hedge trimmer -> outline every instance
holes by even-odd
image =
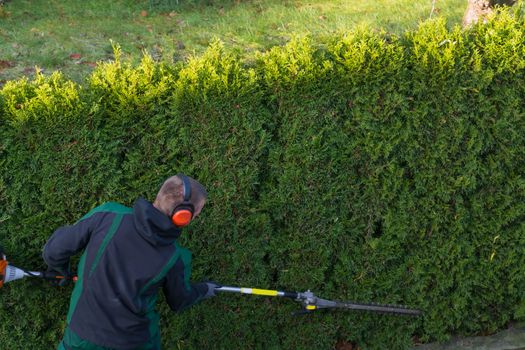
[[[250,288],[243,288],[228,286],[222,286],[215,289],[219,292],[225,292],[289,298],[299,302],[303,305],[303,310],[295,314],[311,313],[316,310],[325,309],[340,309],[355,310],[413,316],[420,316],[422,311],[397,305],[383,305],[371,303],[370,304],[335,301],[323,299],[318,297],[308,289],[306,292],[291,292]],[[4,253],[0,247],[0,289],[4,284],[27,277],[34,277],[52,281],[59,281],[67,277],[65,277],[53,272],[33,271],[28,271],[9,264]],[[73,281],[76,281],[76,277],[72,277]]]
[[[418,316],[422,314],[421,310],[412,309],[398,305],[384,305],[372,303],[358,303],[346,301],[346,302],[327,300],[318,297],[308,289],[306,292],[289,292],[283,291],[248,288],[242,288],[227,286],[217,287],[215,291],[268,296],[289,298],[299,302],[303,305],[303,310],[294,314],[301,314],[310,313],[316,310],[325,309],[337,309],[356,310],[383,313],[387,313],[411,316]]]

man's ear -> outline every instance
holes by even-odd
[[[206,203],[206,199],[205,198],[200,200],[194,204],[195,212],[196,215],[199,215],[201,210],[203,209]]]

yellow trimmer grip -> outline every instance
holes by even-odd
[[[270,290],[251,288],[241,288],[241,293],[246,294],[260,295],[267,296],[278,296],[279,294],[279,292],[275,290]]]
[[[245,294],[257,295],[264,296],[281,297],[285,297],[293,299],[297,299],[297,293],[293,292],[280,291],[276,290],[271,290],[252,288],[243,288],[227,286],[223,286],[215,289],[216,291],[223,292],[231,292]]]

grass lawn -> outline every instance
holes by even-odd
[[[357,0],[284,0],[254,0],[208,1],[207,5],[203,1],[173,0],[113,0],[109,1],[93,0],[11,0],[0,6],[0,87],[5,81],[34,74],[34,67],[39,66],[46,74],[59,69],[72,79],[79,81],[94,68],[97,61],[111,59],[113,54],[111,41],[120,44],[125,55],[134,61],[140,59],[144,50],[156,59],[171,62],[185,59],[190,55],[201,53],[213,39],[218,38],[225,42],[227,47],[239,51],[248,56],[257,50],[262,50],[286,42],[293,33],[309,33],[314,37],[322,37],[338,31],[347,31],[358,25],[367,25],[396,33],[418,26],[419,21],[429,18],[432,7],[432,0],[377,0],[373,1]],[[444,16],[451,26],[460,23],[467,0],[436,0],[434,15]]]

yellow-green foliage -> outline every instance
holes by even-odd
[[[152,200],[163,178],[181,171],[198,178],[210,190],[209,204],[180,240],[194,253],[194,278],[211,278],[225,284],[293,290],[311,289],[328,298],[409,305],[425,311],[420,319],[353,313],[327,313],[304,317],[289,316],[299,306],[290,301],[222,295],[175,316],[162,304],[164,348],[236,348],[331,349],[339,339],[354,342],[364,349],[401,349],[410,347],[413,335],[425,341],[446,339],[451,333],[471,334],[494,331],[525,315],[525,152],[525,87],[524,20],[512,13],[504,13],[488,24],[448,31],[442,21],[431,21],[400,37],[364,30],[339,35],[320,45],[307,38],[295,38],[287,45],[262,53],[249,66],[217,42],[203,55],[178,66],[159,65],[146,56],[136,68],[120,60],[100,65],[82,87],[58,75],[7,83],[0,92],[0,240],[15,263],[35,269],[44,268],[40,249],[55,227],[71,223],[97,204],[110,200],[129,205],[140,195]],[[7,285],[0,294],[0,342],[4,348],[53,348],[62,334],[70,290],[58,290],[34,280]]]

